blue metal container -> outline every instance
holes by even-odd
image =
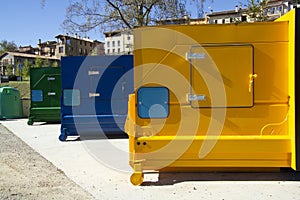
[[[62,88],[61,111],[61,133],[59,137],[60,141],[65,141],[70,136],[72,136],[90,139],[94,137],[111,136],[127,136],[123,131],[127,113],[128,95],[133,92],[133,55],[123,55],[121,56],[87,56],[63,57],[61,61],[62,69]]]

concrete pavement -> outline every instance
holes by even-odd
[[[52,163],[63,171],[71,179],[98,199],[187,199],[239,199],[300,199],[300,175],[297,173],[276,174],[272,173],[179,173],[161,174],[153,173],[145,174],[145,186],[133,186],[130,182],[131,169],[128,165],[128,139],[91,140],[64,142],[58,140],[60,124],[52,124],[36,123],[32,126],[27,126],[27,119],[19,119],[17,120],[9,120],[0,122],[35,150]]]

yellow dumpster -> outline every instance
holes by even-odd
[[[134,30],[135,45],[134,56],[134,73],[135,93],[130,95],[127,120],[125,126],[126,133],[129,135],[130,165],[135,169],[130,181],[135,185],[142,184],[145,170],[165,171],[195,171],[218,170],[271,170],[289,167],[297,171],[300,167],[300,148],[295,145],[300,142],[300,107],[295,103],[300,101],[300,56],[294,56],[300,53],[300,38],[295,36],[300,35],[300,10],[293,10],[274,22],[248,23],[217,25],[176,25],[138,28]]]

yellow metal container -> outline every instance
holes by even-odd
[[[179,171],[194,170],[200,171],[210,169],[222,170],[237,169],[275,169],[283,167],[290,167],[296,170],[300,168],[300,159],[296,144],[300,137],[300,125],[296,123],[300,110],[296,104],[300,97],[300,80],[294,77],[300,77],[300,59],[295,56],[300,49],[300,45],[296,35],[300,33],[300,10],[293,10],[274,22],[249,23],[218,25],[181,25],[138,28],[134,30],[135,44],[134,59],[135,93],[130,95],[128,115],[125,127],[126,132],[129,136],[130,150],[130,163],[134,170],[130,181],[137,186],[143,182],[143,171],[148,170],[175,170]]]

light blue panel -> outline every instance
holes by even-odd
[[[31,92],[31,96],[32,102],[42,102],[43,100],[43,91],[41,90],[32,90]]]
[[[138,90],[137,94],[138,106],[138,114],[140,118],[167,118],[169,114],[169,92],[167,88],[163,87],[142,87]]]
[[[80,104],[80,90],[74,89],[75,90],[71,89],[65,89],[63,92],[63,101],[65,106],[79,106]]]

